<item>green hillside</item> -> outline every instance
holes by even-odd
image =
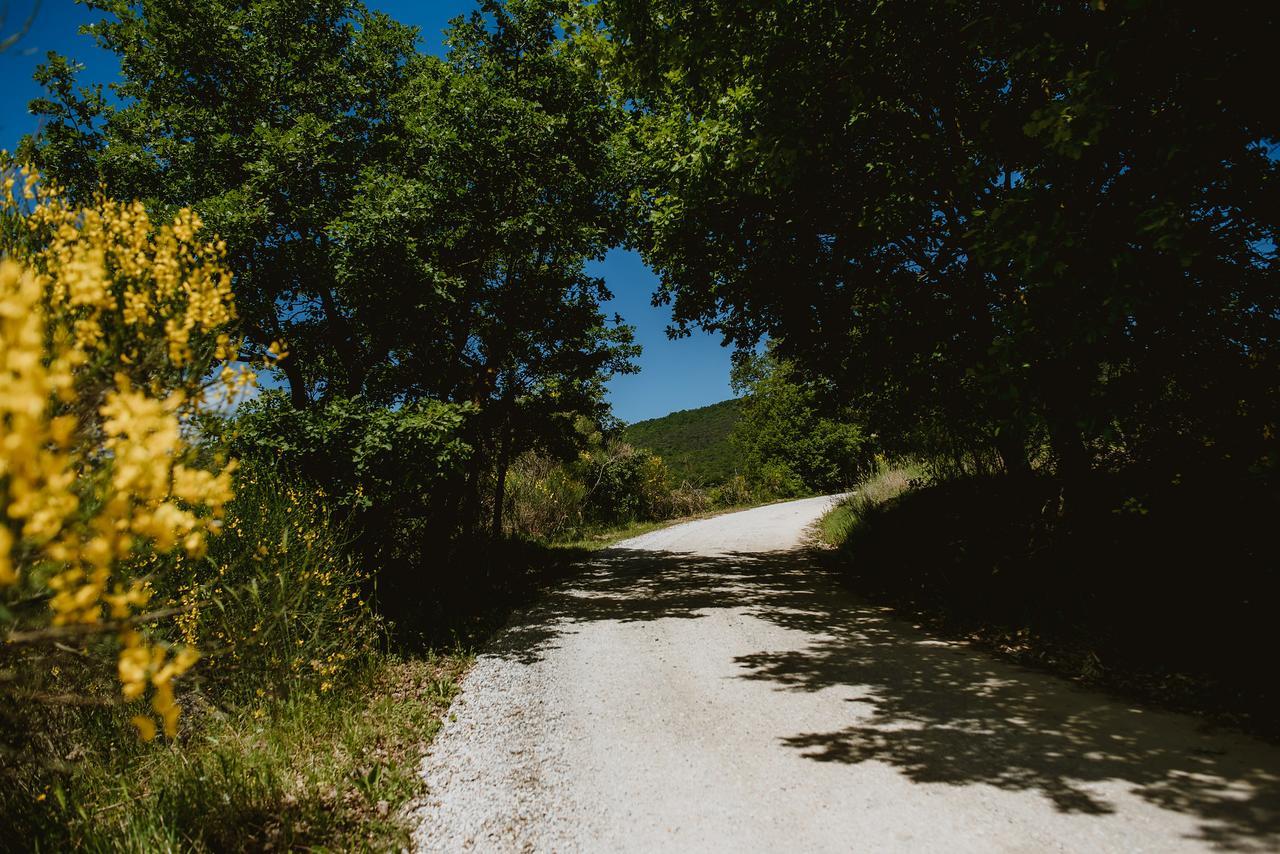
[[[740,404],[739,399],[731,399],[700,408],[677,411],[663,417],[630,424],[624,431],[623,438],[631,444],[658,454],[663,458],[674,475],[698,485],[715,485],[727,480],[736,473],[734,453],[728,439],[739,416]]]

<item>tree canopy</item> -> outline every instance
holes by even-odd
[[[105,17],[89,29],[99,44],[120,56],[123,79],[114,104],[99,88],[76,86],[74,63],[53,55],[37,74],[50,94],[32,105],[47,121],[41,134],[24,143],[24,156],[80,198],[99,192],[140,198],[153,210],[192,206],[226,243],[239,303],[246,358],[280,341],[289,354],[279,362],[295,409],[358,397],[389,408],[424,399],[467,408],[467,441],[500,472],[511,457],[532,446],[568,451],[577,440],[572,421],[578,413],[604,417],[604,379],[632,368],[632,330],[599,308],[611,295],[584,265],[621,241],[625,225],[618,136],[624,117],[590,63],[559,37],[556,23],[567,4],[545,0],[485,4],[473,15],[453,21],[446,60],[417,53],[415,30],[346,0],[301,5],[283,0],[189,4],[163,0],[88,0]]]
[[[636,242],[662,279],[661,299],[672,301],[677,322],[721,331],[728,342],[748,348],[765,335],[779,339],[779,355],[828,380],[889,444],[928,456],[992,456],[1014,471],[1042,455],[1063,475],[1118,461],[1211,459],[1244,466],[1275,457],[1277,322],[1276,113],[1256,93],[1278,14],[1265,4],[1223,11],[1196,3],[754,3],[603,0],[590,8],[579,38],[608,61],[616,89],[632,106],[632,138],[636,153]]]

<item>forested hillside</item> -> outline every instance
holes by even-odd
[[[740,417],[741,400],[729,399],[709,406],[673,412],[663,417],[636,422],[627,426],[622,435],[626,442],[660,455],[673,475],[701,485],[719,485],[742,471],[729,439]]]

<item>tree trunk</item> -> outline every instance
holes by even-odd
[[[295,355],[289,354],[279,362],[279,367],[284,373],[289,384],[291,402],[295,408],[300,410],[309,408],[311,402],[300,365]]]
[[[367,367],[359,352],[353,325],[338,306],[331,287],[327,284],[319,286],[318,291],[325,314],[328,331],[328,338],[338,355],[346,372],[341,386],[348,395],[358,395],[363,388]]]
[[[459,502],[458,520],[462,541],[469,541],[473,533],[476,519],[479,514],[479,472],[482,466],[482,461],[478,451],[472,460],[472,464],[463,482],[462,492]]]
[[[510,460],[511,428],[509,422],[504,428],[498,451],[496,463],[496,479],[492,523],[492,535],[496,538],[501,537],[505,496],[505,486]]]
[[[1050,441],[1055,460],[1055,471],[1061,487],[1061,515],[1075,517],[1086,503],[1083,497],[1091,470],[1091,464],[1087,450],[1074,420],[1056,419],[1050,422]]]
[[[1000,430],[995,439],[995,446],[1006,474],[1012,477],[1020,478],[1030,474],[1031,470],[1027,452],[1025,431],[1007,425]]]

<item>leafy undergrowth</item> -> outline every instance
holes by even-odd
[[[26,839],[41,851],[151,852],[269,850],[397,850],[408,842],[411,818],[401,809],[419,792],[418,761],[438,727],[471,658],[458,654],[409,659],[381,658],[337,692],[309,693],[255,708],[197,710],[184,742],[177,745],[134,745],[113,755],[82,758],[74,775],[36,795],[10,790],[4,798],[28,797],[26,806],[6,804],[5,816],[23,816],[25,827],[8,827],[7,840]]]
[[[832,564],[854,590],[943,635],[968,641],[1018,662],[1047,668],[1085,684],[1169,708],[1195,712],[1267,737],[1280,736],[1280,693],[1259,661],[1276,643],[1273,613],[1277,592],[1277,544],[1268,533],[1280,507],[1275,489],[1259,481],[1227,484],[1188,476],[1160,490],[1139,491],[1123,476],[1100,477],[1080,490],[1071,504],[1055,484],[1042,479],[974,478],[926,484],[893,473],[881,475],[824,519],[818,535],[837,549],[829,553]]]

